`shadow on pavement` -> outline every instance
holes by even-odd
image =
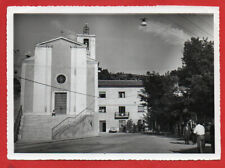
[[[186,143],[182,142],[169,142],[172,144],[183,144],[184,145]]]
[[[170,133],[143,133],[147,135],[152,135],[157,136],[161,138],[175,138],[177,140],[184,140],[184,138]]]
[[[172,152],[177,153],[198,153],[197,148],[196,146],[195,148],[185,149],[176,151],[172,151]],[[204,152],[205,153],[213,153],[211,149],[211,147],[205,147]]]

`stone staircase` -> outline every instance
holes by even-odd
[[[69,116],[67,115],[60,115],[52,117],[51,115],[23,115],[21,122],[20,136],[19,141],[45,141],[52,140],[52,128],[56,125],[63,120]]]
[[[84,111],[75,116],[63,115],[57,115],[53,117],[54,116],[48,115],[30,115],[32,114],[27,115],[23,115],[21,121],[21,125],[19,133],[19,141],[22,142],[36,142],[47,141],[63,139],[70,139],[88,137],[92,136],[96,136],[98,133],[96,121],[97,121],[94,114],[87,111]]]
[[[81,138],[95,136],[97,135],[95,130],[94,121],[94,116],[92,115],[84,115],[78,119],[71,122],[70,123],[66,128],[67,129],[62,129],[59,133],[52,137],[56,140],[65,139]]]

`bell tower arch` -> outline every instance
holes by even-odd
[[[90,35],[89,32],[90,34],[90,29],[88,25],[88,24],[87,22],[83,28],[83,34],[77,34],[77,41],[86,45],[87,49],[87,54],[90,58],[95,59],[96,59],[96,35]]]

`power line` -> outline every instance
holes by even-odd
[[[69,89],[62,88],[54,86],[39,82],[29,79],[21,77],[22,76],[17,76],[18,78],[31,82],[35,83],[49,87],[62,90],[65,91],[71,92],[77,94],[79,94],[92,97],[96,97],[99,98],[96,96],[87,94],[79,92],[69,90]]]
[[[176,22],[172,19],[168,17],[166,18],[162,16],[160,17],[163,18],[164,21],[168,20],[176,25],[180,27],[184,30],[187,28],[185,27],[183,27],[185,26]],[[188,34],[192,36],[193,36],[193,35],[197,37],[198,35],[193,32],[187,31],[189,32],[185,32]]]
[[[35,83],[45,86],[53,88],[58,89],[65,91],[71,92],[72,93],[79,94],[87,96],[99,98],[99,96],[96,96],[83,93],[74,91],[67,89],[61,88],[56,86],[50,85],[36,81],[30,79],[24,78],[20,76],[15,76],[17,77],[24,80]],[[105,99],[108,100],[120,99],[117,97],[115,98]],[[132,96],[137,96],[136,93],[135,95],[131,95],[124,98],[134,97]]]
[[[178,15],[181,17],[185,20],[186,20],[187,24],[188,22],[192,24],[191,25],[195,26],[197,28],[206,34],[207,34],[212,37],[214,36],[212,35],[205,30],[203,29],[195,23],[186,17],[182,15]],[[164,19],[162,20],[168,20],[172,22],[183,29],[184,30],[187,28],[183,26],[185,25],[183,25],[178,23],[177,22],[170,18],[169,17],[165,18],[162,16],[160,17]],[[197,37],[200,36],[198,35],[192,31],[193,32],[188,31],[189,36],[190,35],[193,35]]]
[[[207,34],[212,37],[214,36],[212,35],[205,30],[201,27],[188,18],[184,16],[181,15],[181,17],[182,17],[188,21],[197,28],[203,32]]]

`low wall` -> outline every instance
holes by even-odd
[[[62,133],[57,135],[56,135],[55,139],[59,140],[60,139],[67,139],[82,138],[86,137],[97,136],[98,134],[98,132],[97,132],[94,120],[94,115],[85,115],[87,116],[83,116],[76,124],[72,125]]]

